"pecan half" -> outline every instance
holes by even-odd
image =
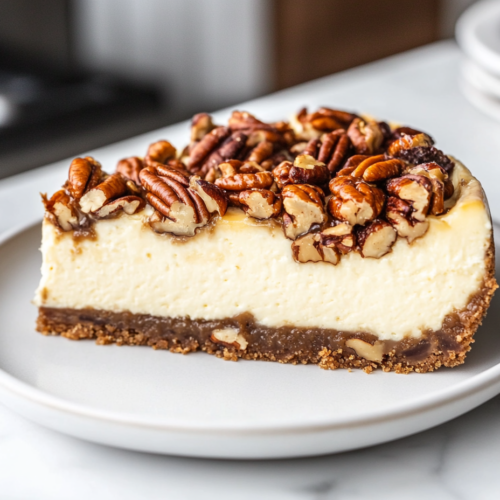
[[[364,154],[373,155],[379,151],[384,139],[384,136],[378,123],[374,121],[369,121],[359,118],[355,118],[352,122],[347,131],[347,134],[352,143],[357,154]]]
[[[317,160],[312,156],[306,154],[298,155],[289,171],[289,179],[292,184],[305,184],[322,185],[327,183],[330,177],[330,173],[325,164]]]
[[[194,115],[191,121],[191,130],[190,137],[191,143],[197,142],[201,140],[201,139],[215,128],[215,126],[210,115],[206,113],[199,113]]]
[[[341,165],[349,151],[351,144],[350,140],[346,133],[342,130],[337,130],[323,136],[323,141],[318,153],[318,160],[324,162],[331,173],[335,173]]]
[[[188,187],[190,182],[185,176],[179,177],[179,171],[163,166],[161,168],[147,167],[141,171],[140,178],[142,185],[147,191],[146,197],[149,203],[157,210],[157,214],[152,217],[149,222],[154,230],[161,233],[166,232],[182,236],[194,236],[197,229],[208,223],[210,215],[204,202],[197,192]]]
[[[283,216],[283,226],[284,232],[287,238],[294,240],[300,235],[307,232],[315,224],[321,224],[325,222],[327,218],[323,205],[324,195],[322,190],[316,186],[303,184],[285,186],[282,191],[283,201],[283,205],[285,212]]]
[[[420,221],[424,221],[430,206],[433,191],[431,181],[424,176],[407,174],[401,177],[389,180],[387,184],[387,192],[391,195],[396,196],[409,203],[412,208],[412,218]]]
[[[195,173],[199,171],[203,162],[217,147],[223,140],[227,138],[230,133],[229,129],[225,127],[216,127],[208,133],[197,143],[193,146],[190,152],[188,162],[188,168],[191,172]]]
[[[197,193],[204,202],[209,213],[217,212],[221,217],[226,213],[229,200],[225,192],[215,184],[202,179],[198,176],[192,176],[190,180],[190,188]]]
[[[453,184],[449,178],[445,170],[437,164],[433,162],[430,163],[422,164],[412,168],[409,171],[410,174],[421,175],[426,177],[431,181],[433,194],[430,209],[430,213],[433,215],[439,215],[445,212],[444,201],[453,195],[454,189]]]
[[[273,177],[279,189],[283,189],[286,185],[292,184],[290,177],[290,171],[293,165],[290,161],[284,161],[274,168],[272,172]]]
[[[265,140],[258,143],[250,152],[247,158],[248,162],[249,161],[255,162],[259,164],[273,155],[274,147],[271,142]]]
[[[269,172],[256,172],[258,173],[237,174],[235,175],[217,179],[215,184],[223,189],[231,191],[240,191],[250,189],[268,189],[273,183],[273,175]]]
[[[322,245],[319,233],[309,233],[296,239],[291,245],[293,258],[297,262],[303,263],[310,262],[327,262],[336,265],[340,260],[340,255],[335,247],[327,247]]]
[[[160,140],[149,145],[145,160],[147,161],[149,160],[164,164],[170,160],[175,159],[176,155],[176,150],[174,146],[169,142],[165,140]]]
[[[94,212],[102,207],[108,202],[125,194],[127,189],[125,181],[121,175],[116,173],[104,179],[104,181],[88,191],[81,198],[79,202],[82,213],[89,213]]]
[[[434,142],[432,138],[428,135],[424,133],[418,133],[413,135],[405,134],[403,133],[400,138],[392,142],[389,146],[387,151],[390,156],[399,156],[400,153],[405,150],[412,149],[416,147],[428,147],[433,146]]]
[[[120,174],[124,177],[134,182],[135,184],[140,185],[139,176],[140,172],[144,166],[142,159],[138,157],[129,157],[119,161],[116,168],[116,172]]]
[[[351,174],[354,177],[362,177],[367,182],[376,182],[388,179],[400,175],[406,164],[402,160],[396,159],[388,159],[383,155],[377,155],[368,158],[361,162]]]
[[[69,168],[68,181],[68,190],[70,194],[75,200],[79,200],[86,192],[92,189],[100,183],[103,175],[102,171],[101,164],[91,157],[87,157],[83,158],[77,158],[72,161]]]
[[[323,246],[336,249],[342,254],[346,254],[352,251],[356,245],[356,238],[352,226],[346,222],[337,222],[336,225],[326,228],[320,232],[320,241]]]
[[[413,218],[413,210],[410,204],[397,197],[389,196],[386,205],[386,218],[395,228],[399,236],[407,239],[409,243],[422,236],[427,232],[429,225],[428,220],[419,221]]]
[[[271,124],[266,123],[259,120],[253,115],[248,112],[243,112],[235,110],[232,114],[228,121],[228,125],[231,131],[242,131],[247,132],[259,130],[277,131]]]
[[[282,200],[280,195],[276,194],[269,190],[263,189],[254,189],[240,192],[238,200],[245,212],[250,216],[255,218],[264,220],[272,217],[276,217],[280,215],[282,206]]]
[[[393,226],[387,222],[379,219],[378,218],[359,230],[357,234],[357,238],[359,250],[363,258],[380,258],[390,252],[397,238],[397,233]]]
[[[328,209],[332,216],[339,220],[348,222],[353,226],[357,224],[362,225],[373,220],[378,217],[382,210],[384,204],[385,198],[383,191],[362,181],[345,176],[331,179],[329,186],[333,195],[328,202]]]
[[[51,198],[48,200],[46,194],[42,194],[42,201],[46,211],[50,216],[51,220],[64,231],[70,231],[78,226],[78,216],[71,203],[69,195],[62,189],[53,194]]]
[[[228,138],[223,141],[221,145],[214,150],[203,163],[200,169],[202,173],[206,174],[211,168],[215,168],[221,163],[228,160],[237,158],[240,152],[245,146],[247,136],[241,132],[233,132]]]
[[[128,195],[117,199],[106,204],[95,212],[94,211],[94,216],[99,219],[116,217],[122,211],[128,215],[131,215],[143,209],[145,205],[145,201],[140,197]]]

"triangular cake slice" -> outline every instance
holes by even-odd
[[[194,116],[189,146],[178,152],[167,140],[151,144],[146,156],[121,159],[112,175],[107,175],[92,157],[74,159],[64,187],[44,202],[42,278],[34,300],[39,308],[38,331],[75,339],[97,339],[98,344],[144,345],[184,353],[199,350],[227,359],[271,360],[286,363],[314,363],[324,368],[356,368],[422,372],[462,364],[497,286],[494,276],[494,249],[491,220],[483,188],[464,165],[434,147],[434,141],[425,133],[337,110],[322,108],[312,113],[302,110],[290,122],[264,123],[248,113],[234,112],[226,126],[216,126],[207,114]]]

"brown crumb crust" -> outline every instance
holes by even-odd
[[[240,359],[273,361],[281,363],[302,364],[314,363],[324,369],[359,368],[368,373],[379,368],[387,372],[407,373],[412,372],[424,373],[433,371],[443,366],[453,367],[463,363],[472,343],[474,334],[480,325],[498,285],[494,276],[494,245],[492,240],[486,255],[486,272],[483,284],[479,292],[471,297],[466,307],[446,316],[440,331],[427,332],[419,339],[406,339],[402,341],[385,341],[382,362],[373,362],[358,356],[355,350],[346,346],[346,340],[357,338],[373,345],[377,339],[374,335],[361,332],[341,332],[334,330],[296,328],[292,327],[268,328],[258,324],[249,313],[217,321],[193,320],[186,318],[160,318],[147,315],[137,315],[127,312],[115,313],[90,309],[78,310],[40,307],[36,330],[45,335],[60,335],[72,340],[95,339],[97,344],[142,345],[184,354],[199,350],[226,360],[236,361]],[[249,343],[245,351],[239,350],[235,347],[214,342],[210,339],[213,329],[237,328]]]

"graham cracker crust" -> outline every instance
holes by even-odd
[[[286,327],[270,328],[259,325],[249,313],[214,321],[185,318],[166,318],[122,312],[118,313],[93,309],[69,309],[40,307],[36,330],[45,335],[60,335],[72,340],[96,339],[96,344],[141,345],[183,354],[199,350],[226,360],[236,361],[240,358],[251,360],[262,360],[296,364],[318,364],[322,369],[353,368],[362,369],[368,373],[379,368],[388,372],[406,373],[413,372],[423,373],[433,371],[443,366],[452,367],[462,364],[474,341],[473,337],[487,311],[497,285],[494,275],[494,246],[492,241],[486,256],[486,275],[481,289],[471,297],[466,307],[447,315],[440,330],[427,332],[420,339],[407,339],[400,341],[384,341],[382,361],[378,362],[368,360],[358,355],[355,350],[345,344],[350,339],[360,339],[372,345],[378,340],[374,335],[362,332],[342,332],[336,330]],[[236,328],[248,342],[246,350],[238,350],[235,346],[213,342],[210,337],[213,329]]]

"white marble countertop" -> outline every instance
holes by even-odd
[[[500,397],[496,397],[476,410],[434,429],[394,442],[363,450],[317,458],[274,461],[217,461],[150,455],[103,447],[58,434],[28,422],[0,406],[0,500],[15,499],[45,500],[60,499],[195,499],[341,499],[458,499],[485,500],[500,498]],[[438,141],[438,146],[462,160],[482,182],[487,192],[494,218],[500,219],[500,125],[473,108],[460,93],[458,82],[460,55],[454,43],[446,42],[427,47],[275,94],[241,106],[265,119],[279,119],[305,104],[310,106],[325,105],[357,110],[408,124],[430,132]],[[0,181],[0,234],[30,220],[36,221],[42,214],[37,195],[38,191],[51,191],[59,186],[68,162],[59,163]],[[179,144],[187,133],[186,124],[181,124],[91,152],[106,166],[125,156],[136,154],[158,137],[167,137]],[[22,201],[11,195],[11,187],[22,185],[27,195]]]

